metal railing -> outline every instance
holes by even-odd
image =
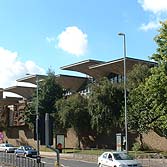
[[[3,165],[9,165],[13,167],[45,167],[45,163],[42,162],[38,163],[37,164],[37,159],[35,158],[23,157],[19,156],[18,158],[15,154],[10,153],[0,152],[0,163]]]

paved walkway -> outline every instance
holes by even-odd
[[[89,161],[93,162],[97,162],[98,156],[96,155],[79,154],[77,153],[78,154],[72,153],[67,153],[69,154],[65,153],[60,153],[60,158],[65,159],[75,159]],[[55,160],[57,156],[56,152],[40,152],[41,157],[55,157]]]

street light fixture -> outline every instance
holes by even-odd
[[[37,157],[39,157],[39,114],[38,109],[39,103],[38,105],[39,101],[38,96],[39,82],[39,79],[37,74],[36,77],[36,87],[37,85],[36,90],[36,131],[37,145]]]
[[[39,87],[39,77],[36,73],[35,77],[36,81],[36,115],[35,113],[36,117],[36,123],[35,121],[36,125],[36,137],[37,143],[36,147],[37,151],[37,163],[39,167],[40,160],[39,147],[39,110],[38,112],[39,104],[38,94],[40,93],[38,93]],[[26,75],[32,75],[28,73],[27,73]]]
[[[126,40],[125,33],[118,33],[118,35],[123,36],[123,46],[124,52],[123,50],[124,56],[124,103],[125,107],[124,105],[125,109],[125,148],[127,152],[128,150],[128,129],[127,114],[127,100],[126,91],[127,93],[126,88]]]

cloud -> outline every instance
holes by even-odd
[[[65,51],[71,54],[78,56],[82,55],[86,52],[87,48],[88,41],[87,38],[87,34],[83,33],[78,27],[74,26],[70,27],[67,27],[62,33],[58,35],[58,48],[60,48]]]
[[[26,63],[19,61],[18,56],[19,58],[19,56],[17,52],[13,52],[2,47],[0,47],[0,63],[1,61],[0,70],[0,78],[1,76],[0,83],[0,88],[5,88],[11,86],[15,86],[16,84],[16,80],[20,78],[25,76],[27,74],[25,73],[36,74],[43,74],[45,73],[44,69],[43,69],[37,65],[32,61],[31,60],[24,62]]]
[[[147,24],[145,24],[143,23],[140,28],[140,29],[144,31],[147,31],[151,29],[155,29],[159,27],[160,25],[160,23],[158,22],[151,21]]]
[[[150,15],[151,20],[149,20],[147,24],[145,23],[142,24],[140,28],[140,29],[145,31],[158,28],[160,26],[159,22],[164,20],[165,18],[166,20],[167,8],[167,0],[138,0],[138,2],[142,7],[145,12],[149,12],[149,17]]]
[[[47,42],[49,42],[50,43],[55,41],[55,38],[53,37],[46,37]]]
[[[138,4],[139,2],[145,11],[149,11],[155,14],[165,13],[163,12],[167,13],[167,0],[138,0]]]

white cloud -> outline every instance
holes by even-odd
[[[50,43],[55,41],[55,38],[53,37],[46,37],[47,42],[49,42]]]
[[[87,42],[88,44],[87,38],[87,34],[83,33],[78,27],[74,26],[70,27],[68,27],[59,35],[58,36],[58,47],[67,52],[74,55],[78,56],[82,55],[86,52],[87,48]]]
[[[167,12],[167,0],[138,0],[138,1],[142,6],[145,11],[149,11],[154,13],[155,14],[166,12],[165,13]]]
[[[149,20],[147,24],[145,23],[142,24],[140,28],[140,29],[145,31],[158,28],[160,25],[160,23],[159,22],[164,20],[165,18],[166,20],[167,8],[167,0],[138,0],[138,2],[142,7],[144,11],[149,12],[151,20]]]
[[[0,88],[5,88],[11,86],[15,86],[16,84],[16,80],[20,78],[25,76],[26,73],[35,74],[43,74],[45,73],[44,69],[41,68],[34,63],[35,62],[30,61],[30,60],[25,62],[25,63],[18,60],[18,54],[17,52],[13,52],[9,50],[5,49],[2,47],[0,47],[0,63],[1,61],[0,70]]]
[[[158,28],[160,25],[160,23],[158,22],[151,21],[147,24],[142,24],[140,28],[141,30],[148,31],[148,30]]]

